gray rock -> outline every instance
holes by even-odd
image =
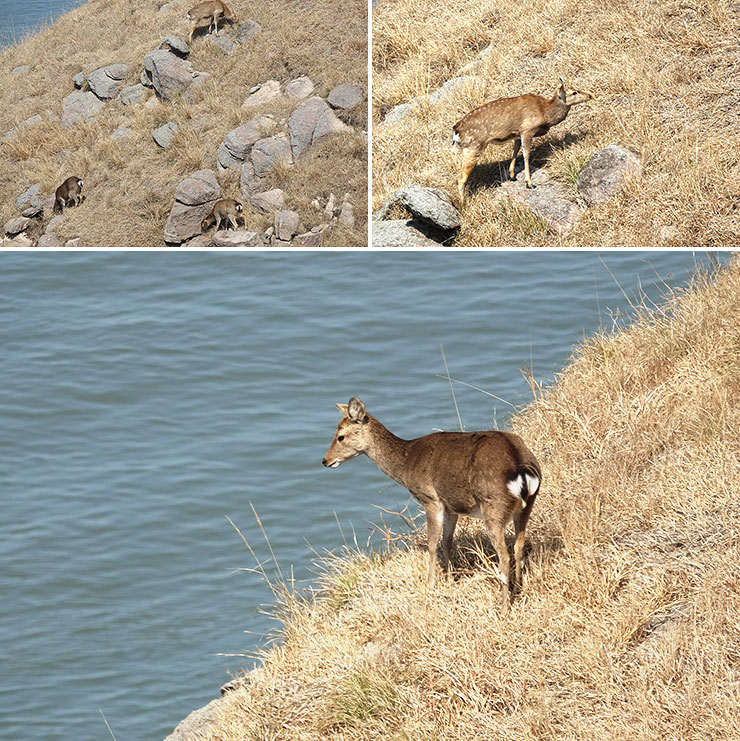
[[[265,214],[269,214],[282,209],[285,201],[285,195],[283,190],[277,188],[252,195],[249,199],[249,203],[258,211]]]
[[[254,144],[274,129],[275,121],[271,116],[259,116],[229,132],[219,146],[217,154],[219,164],[224,168],[230,168],[234,169],[241,168],[243,163]]]
[[[210,702],[209,704],[191,713],[182,721],[178,725],[171,734],[166,737],[164,741],[191,741],[210,734],[217,725],[217,720],[222,711],[219,706],[222,701],[220,697]]]
[[[120,127],[111,133],[111,140],[117,140],[123,138],[127,138],[133,134],[133,129],[129,127]]]
[[[265,104],[280,98],[281,96],[281,86],[279,81],[275,80],[269,80],[252,89],[249,96],[242,107],[247,108]]]
[[[187,247],[197,248],[212,247],[212,239],[210,235],[206,234],[198,235],[187,241]]]
[[[568,197],[567,191],[557,181],[551,180],[545,168],[540,168],[532,173],[532,182],[535,187],[531,189],[526,188],[523,169],[514,180],[501,183],[501,190],[504,195],[514,198],[516,202],[532,211],[534,215],[540,218],[550,230],[562,236],[567,235],[572,230],[583,210]]]
[[[341,210],[338,219],[340,225],[348,229],[354,229],[356,222],[355,209],[351,202],[346,197],[342,204]]]
[[[187,42],[181,37],[174,35],[170,35],[160,44],[160,48],[166,47],[176,54],[183,57],[189,56],[190,48]]]
[[[30,217],[20,216],[6,222],[4,226],[5,235],[12,237],[26,230],[31,223]]]
[[[294,245],[300,247],[323,247],[323,239],[324,229],[316,231],[310,231],[302,234],[298,234],[294,237],[293,242]]]
[[[73,76],[73,83],[76,89],[82,89],[85,83],[86,78],[83,72],[80,72]]]
[[[37,125],[43,122],[43,117],[39,114],[35,114],[21,122],[18,128],[23,128],[32,126]]]
[[[245,44],[252,40],[257,34],[261,32],[261,25],[253,20],[248,20],[238,26],[236,37],[236,41],[240,44]]]
[[[412,105],[409,103],[402,103],[392,108],[386,115],[383,121],[383,125],[393,125],[399,122],[412,111]]]
[[[190,63],[183,60],[174,54],[163,49],[159,49],[148,53],[144,58],[144,67],[153,86],[160,98],[171,100],[187,89],[193,83],[193,76]]]
[[[154,87],[152,80],[147,71],[145,69],[141,71],[140,78],[140,84],[145,87],[150,88]]]
[[[350,109],[364,100],[365,96],[363,88],[357,85],[347,83],[343,83],[332,89],[327,98],[329,105],[336,109]]]
[[[285,210],[280,210],[275,212],[274,219],[275,235],[278,239],[286,242],[290,241],[297,232],[300,220],[299,214],[293,211]]]
[[[395,192],[384,204],[380,211],[386,212],[391,205],[398,202],[419,219],[443,230],[453,230],[459,228],[460,224],[459,212],[452,204],[448,195],[439,189],[420,186],[416,184],[410,184]]]
[[[324,212],[330,220],[335,216],[336,204],[335,194],[331,192],[325,206]]]
[[[61,240],[56,233],[47,231],[38,239],[37,247],[44,248],[61,248],[63,245]]]
[[[630,174],[634,175],[641,174],[642,166],[639,157],[623,147],[612,144],[594,154],[582,169],[578,177],[576,185],[579,194],[589,206],[600,204],[612,197],[622,187],[625,177]]]
[[[312,94],[314,90],[314,85],[308,76],[301,76],[287,83],[285,87],[285,93],[287,97],[297,100],[301,100]]]
[[[263,177],[274,167],[279,163],[289,165],[293,164],[290,144],[288,140],[284,135],[262,139],[255,143],[251,151],[251,158],[254,168],[256,177]]]
[[[29,65],[22,65],[14,68],[10,71],[11,76],[18,76],[26,73],[29,69]]]
[[[0,246],[11,248],[15,247],[25,249],[34,246],[34,242],[28,237],[24,233],[20,233],[11,239],[6,236],[0,239]]]
[[[298,106],[290,118],[289,123],[291,146],[294,160],[298,159],[308,148],[330,135],[346,131],[352,131],[351,127],[339,120],[324,100],[317,95],[306,100]]]
[[[147,95],[146,87],[140,83],[134,85],[125,87],[121,90],[120,97],[121,100],[124,105],[135,105],[144,101]]]
[[[159,7],[158,12],[165,12],[169,10],[169,9],[173,7],[173,3],[169,2],[165,3]]]
[[[43,208],[39,205],[34,206],[29,206],[22,211],[22,216],[28,218],[34,218],[43,215]]]
[[[466,82],[474,80],[473,76],[465,75],[447,80],[443,85],[428,95],[428,99],[430,103],[434,104],[445,98],[456,89],[463,86]]]
[[[209,34],[207,38],[211,43],[219,48],[228,55],[232,55],[236,49],[236,44],[227,37],[214,34]]]
[[[240,170],[240,192],[242,199],[247,200],[249,199],[256,186],[258,181],[256,176],[254,167],[252,163],[248,161],[243,164]]]
[[[163,149],[167,149],[172,145],[175,135],[179,130],[178,126],[175,122],[171,121],[160,126],[153,131],[152,135],[156,144]]]
[[[433,248],[440,247],[438,243],[428,238],[414,226],[419,222],[403,220],[372,221],[372,246],[376,248],[396,248],[419,247]]]
[[[84,246],[83,241],[81,237],[75,237],[66,241],[64,245],[65,248],[78,248]]]
[[[61,127],[66,128],[70,128],[80,121],[87,122],[93,119],[105,103],[91,92],[76,91],[66,96],[62,101]]]
[[[240,230],[221,230],[214,233],[212,243],[214,247],[239,247],[262,246],[262,237],[257,233],[252,231]]]
[[[128,65],[124,64],[112,64],[95,70],[87,76],[87,81],[91,91],[99,98],[103,100],[107,100],[112,99],[123,85],[123,79],[127,76],[129,69]]]
[[[46,226],[45,233],[53,233],[56,227],[62,222],[63,218],[63,214],[59,214],[52,217]]]
[[[180,244],[188,239],[201,233],[200,223],[203,217],[209,213],[215,203],[221,196],[221,189],[212,170],[199,170],[178,184],[175,193],[175,200],[165,227],[164,238],[166,243],[173,244]]]

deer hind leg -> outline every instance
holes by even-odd
[[[504,535],[505,526],[508,518],[501,516],[509,513],[503,513],[500,508],[490,503],[484,503],[481,507],[485,525],[497,554],[499,570],[498,577],[502,584],[502,610],[507,611],[510,604],[509,584],[510,564],[510,558]]]
[[[520,139],[517,137],[514,141],[514,147],[513,156],[509,168],[509,176],[512,181],[515,176],[515,172],[516,160],[520,150],[521,144]]]
[[[527,188],[533,188],[530,175],[529,156],[533,134],[528,132],[528,133],[521,133],[521,143],[523,154],[525,169],[525,179]]]
[[[515,535],[514,555],[515,557],[515,580],[514,589],[517,591],[522,588],[522,578],[523,556],[525,541],[525,532],[529,517],[537,495],[534,493],[528,497],[526,506],[519,514],[514,517]]]
[[[453,537],[458,519],[458,515],[450,512],[444,511],[442,543],[443,555],[443,566],[445,571],[449,573],[450,567],[450,562]]]
[[[444,516],[444,511],[441,504],[435,504],[431,503],[425,506],[425,510],[427,530],[427,538],[429,557],[430,558],[428,576],[427,582],[429,587],[433,586],[435,582],[437,562],[437,549],[442,531]]]
[[[478,162],[481,152],[479,148],[475,146],[471,146],[463,149],[462,158],[458,180],[458,188],[461,205],[464,201],[464,195],[465,185],[470,174]]]

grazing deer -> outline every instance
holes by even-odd
[[[521,585],[521,577],[525,530],[541,481],[540,467],[534,456],[517,434],[496,431],[466,432],[438,432],[408,441],[397,437],[376,419],[367,413],[365,405],[356,397],[351,397],[348,404],[336,404],[343,416],[322,464],[334,469],[347,460],[365,454],[373,460],[381,471],[408,489],[425,509],[429,558],[428,584],[433,587],[436,572],[437,548],[441,534],[443,551],[443,566],[448,572],[453,535],[459,515],[483,518],[497,554],[504,608],[508,608],[510,559],[504,536],[505,527],[513,517],[516,536],[514,549],[517,586]]]
[[[243,208],[242,204],[232,199],[221,199],[215,203],[210,213],[203,218],[201,222],[201,230],[205,233],[211,226],[216,225],[216,231],[221,229],[222,222],[225,222],[225,229],[231,227],[236,231],[240,220],[245,226],[245,220],[243,214]]]
[[[63,213],[64,208],[74,205],[78,207],[85,198],[81,191],[84,184],[83,180],[75,176],[70,176],[55,190],[55,199],[53,208],[53,212],[58,213]]]
[[[195,28],[202,27],[207,20],[210,33],[211,25],[215,26],[215,33],[218,34],[218,19],[222,17],[228,17],[233,23],[237,23],[238,19],[225,3],[220,0],[205,0],[192,8],[187,12],[187,17],[192,23],[189,35],[189,40],[191,43]]]
[[[509,169],[509,178],[514,179],[516,160],[521,147],[523,154],[526,184],[527,188],[532,188],[529,165],[529,155],[532,139],[548,132],[551,127],[563,121],[574,104],[592,100],[592,94],[566,87],[561,77],[559,87],[550,99],[538,95],[526,94],[515,97],[498,99],[487,103],[475,109],[462,118],[453,128],[452,144],[462,147],[462,159],[458,180],[458,187],[461,203],[464,202],[464,190],[467,179],[487,146],[492,142],[501,143],[514,140],[514,150]]]

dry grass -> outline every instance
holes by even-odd
[[[462,116],[487,100],[526,93],[552,94],[560,74],[570,83],[595,95],[594,101],[574,107],[567,119],[546,136],[535,140],[533,167],[547,165],[556,178],[571,186],[583,164],[594,152],[611,143],[621,143],[641,155],[644,175],[627,184],[623,192],[606,204],[589,210],[569,237],[531,233],[503,213],[496,189],[511,156],[512,144],[490,147],[471,176],[457,246],[612,246],[679,245],[717,247],[737,245],[739,237],[740,125],[740,6],[736,0],[631,0],[619,1],[547,0],[502,4],[429,0],[411,10],[404,0],[380,0],[373,13],[373,209],[377,209],[388,194],[409,182],[444,188],[456,201],[456,177],[460,154],[450,148],[452,126]],[[493,52],[468,70],[474,79],[434,106],[423,103],[397,125],[380,125],[389,108],[432,91],[478,59],[478,51],[491,44]]]
[[[415,547],[331,562],[322,599],[306,602],[285,598],[284,642],[262,654],[263,664],[240,689],[229,692],[217,705],[218,727],[196,738],[212,741],[310,739],[555,739],[728,740],[740,737],[740,439],[740,264],[737,258],[712,281],[704,277],[651,315],[643,310],[631,329],[588,341],[551,388],[512,421],[514,425],[543,463],[543,488],[531,520],[525,584],[508,615],[500,615],[491,548],[478,523],[466,524],[455,539],[457,579],[441,580],[433,593],[425,588],[426,553]]]
[[[86,245],[123,246],[162,246],[164,226],[178,182],[198,168],[215,168],[217,146],[229,130],[264,111],[240,109],[251,87],[272,78],[285,82],[305,74],[315,82],[317,94],[325,95],[340,82],[353,82],[367,88],[367,5],[360,0],[339,4],[333,0],[306,3],[295,0],[256,0],[247,4],[230,3],[240,20],[253,19],[261,24],[263,32],[229,56],[200,35],[195,36],[189,57],[194,69],[211,73],[212,77],[192,96],[149,109],[125,107],[117,100],[107,103],[93,123],[65,130],[52,121],[20,131],[18,138],[0,141],[0,159],[6,165],[0,173],[1,224],[17,214],[13,201],[30,184],[41,181],[43,193],[50,193],[71,173],[85,178],[87,199],[82,208],[70,209],[57,233],[64,239],[80,235]],[[132,67],[126,85],[138,83],[144,55],[170,34],[187,35],[186,2],[175,2],[169,10],[157,13],[157,3],[143,4],[125,0],[95,0],[62,16],[55,24],[0,54],[0,134],[36,113],[60,115],[62,98],[73,91],[72,76],[113,62],[124,62]],[[362,135],[338,137],[291,168],[269,174],[264,188],[281,187],[286,193],[286,207],[299,211],[307,228],[319,220],[306,206],[316,195],[325,200],[332,191],[341,199],[345,192],[351,192],[359,219],[355,231],[333,229],[328,242],[336,246],[366,246],[367,152]],[[151,130],[171,119],[181,127],[172,149],[163,152],[152,140]],[[238,177],[222,178],[225,195],[239,198]],[[128,139],[110,140],[110,134],[120,126],[132,127],[135,135]],[[32,69],[25,75],[11,78],[9,70],[25,63]],[[253,214],[247,228],[263,228],[268,222]],[[367,125],[361,110],[352,122],[360,132]],[[285,119],[294,106],[269,109]],[[235,27],[225,22],[222,33],[235,34]]]

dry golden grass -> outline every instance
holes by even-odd
[[[425,586],[427,554],[418,547],[331,561],[320,600],[284,599],[284,641],[261,655],[263,663],[243,686],[226,694],[215,706],[218,726],[197,738],[209,741],[311,739],[527,739],[727,740],[740,738],[740,442],[740,261],[736,258],[712,280],[704,276],[653,314],[643,311],[629,330],[590,340],[579,350],[552,389],[543,393],[512,423],[543,463],[543,487],[530,522],[528,563],[523,590],[506,616],[500,614],[492,550],[479,524],[467,522],[455,539],[457,579],[441,579],[431,593]]]
[[[260,23],[263,32],[229,56],[199,35],[194,37],[189,58],[194,68],[213,75],[191,99],[160,103],[155,109],[124,107],[118,99],[107,103],[94,122],[64,130],[54,121],[20,131],[17,138],[0,142],[0,158],[5,166],[0,174],[0,224],[17,215],[14,200],[30,184],[41,181],[43,193],[50,193],[71,173],[84,178],[87,199],[82,207],[69,210],[57,232],[63,240],[80,234],[86,245],[119,246],[162,246],[164,226],[178,182],[198,168],[215,168],[217,146],[228,131],[265,110],[240,108],[251,87],[272,78],[285,82],[305,74],[315,83],[317,94],[325,95],[340,82],[353,82],[367,88],[367,5],[360,0],[339,4],[334,0],[307,3],[294,0],[255,0],[245,5],[237,1],[230,4],[240,21],[252,19]],[[130,0],[94,0],[62,16],[54,25],[0,53],[0,133],[36,113],[61,113],[61,99],[73,90],[72,76],[115,62],[129,63],[131,70],[125,85],[137,84],[144,55],[170,34],[187,36],[188,24],[184,14],[192,4],[175,2],[170,9],[159,13],[156,3],[135,3]],[[286,207],[299,211],[306,227],[318,220],[305,206],[308,195],[326,200],[332,191],[340,198],[351,192],[359,219],[356,230],[333,229],[327,243],[337,246],[366,246],[367,152],[361,135],[338,137],[291,168],[269,174],[264,188],[281,187],[286,193]],[[173,147],[165,152],[155,145],[151,131],[169,119],[181,126]],[[239,198],[238,178],[224,177],[225,196]],[[110,134],[120,126],[132,127],[135,135],[128,139],[110,140]],[[12,78],[9,71],[22,63],[32,67],[27,74]],[[353,111],[357,131],[367,127],[362,111]],[[295,105],[269,109],[287,119]],[[254,215],[247,228],[261,228],[269,222]],[[224,22],[221,33],[235,35],[235,27]]]
[[[573,86],[594,93],[594,101],[574,107],[565,121],[535,142],[533,167],[545,165],[571,189],[580,168],[594,152],[611,143],[621,143],[639,154],[645,171],[607,204],[589,209],[569,237],[533,231],[505,210],[495,189],[511,157],[512,145],[491,145],[470,178],[461,229],[454,243],[461,246],[612,246],[679,245],[719,247],[739,244],[740,122],[740,5],[734,0],[658,0],[648,3],[643,0],[545,0],[498,4],[433,0],[411,7],[402,0],[380,0],[373,12],[373,209],[393,191],[409,182],[444,188],[456,201],[456,177],[461,151],[450,149],[452,126],[469,111],[488,100],[525,93],[552,94],[560,74]],[[430,92],[457,75],[490,43],[494,51],[467,72],[475,78],[435,105],[421,104],[397,125],[380,125],[385,113],[394,106]]]

